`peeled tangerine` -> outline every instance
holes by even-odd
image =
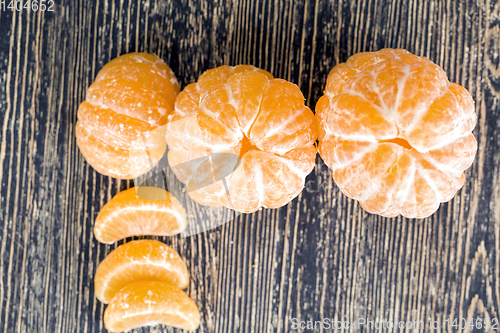
[[[89,164],[99,173],[113,177],[124,179],[130,179],[140,176],[154,167],[164,154],[166,147],[162,126],[166,124],[168,115],[173,109],[176,97],[180,89],[174,74],[166,64],[156,56],[145,53],[131,53],[119,57],[106,64],[98,74],[94,82],[87,90],[86,99],[79,107],[76,128],[77,143],[81,152]]]
[[[304,97],[296,85],[281,79],[274,79],[269,72],[247,65],[241,65],[235,67],[223,66],[207,71],[200,76],[197,82],[189,85],[179,94],[174,111],[169,117],[166,136],[169,147],[168,160],[176,176],[184,183],[191,198],[203,205],[218,206],[223,205],[241,212],[254,212],[262,207],[277,208],[286,204],[299,194],[304,186],[305,178],[314,168],[316,151],[315,142],[317,137],[314,114],[304,103]]]
[[[319,152],[324,161],[333,171],[334,180],[344,194],[359,201],[362,207],[369,212],[392,218],[399,214],[411,218],[424,218],[435,212],[441,202],[449,201],[464,184],[465,178],[463,171],[471,166],[477,150],[477,142],[471,133],[476,123],[474,103],[468,91],[459,85],[448,81],[446,73],[438,66],[425,58],[414,55],[404,50],[383,49],[377,52],[359,53],[349,58],[346,63],[339,64],[329,74],[324,96],[316,104],[316,113],[319,124]]]

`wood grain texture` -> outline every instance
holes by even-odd
[[[226,1],[94,0],[55,0],[54,12],[0,11],[0,219],[0,332],[105,332],[102,320],[105,307],[94,298],[93,277],[98,264],[115,246],[100,245],[93,236],[92,224],[101,206],[115,194],[133,184],[98,175],[79,154],[74,135],[77,107],[100,68],[111,59],[126,52],[144,51],[159,55],[171,66],[183,86],[194,81],[204,70],[223,64],[252,64],[299,85],[312,109],[321,94],[330,68],[357,52],[376,50],[385,47],[400,47],[433,60],[447,71],[450,80],[466,87],[474,97],[479,122],[475,132],[480,148],[475,162],[468,172],[465,186],[450,203],[443,204],[436,214],[424,220],[387,219],[365,213],[357,203],[341,194],[318,156],[317,168],[308,178],[307,190],[285,207],[241,216],[223,226],[189,238],[172,237],[161,239],[179,251],[191,270],[192,280],[188,292],[203,312],[201,332],[292,332],[291,319],[318,320],[329,318],[352,322],[360,318],[397,322],[479,317],[500,318],[500,0],[386,0]],[[442,327],[431,332],[496,332],[484,329],[446,329]],[[134,332],[175,332],[170,328],[158,326]],[[358,332],[374,332],[362,326]]]

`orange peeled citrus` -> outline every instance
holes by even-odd
[[[96,297],[103,303],[109,303],[118,291],[132,282],[144,280],[157,280],[169,283],[181,289],[187,288],[189,281],[189,273],[185,264],[176,251],[165,244],[155,240],[139,240],[129,242],[120,246],[111,252],[98,266],[94,280],[95,290]]]
[[[153,187],[141,186],[141,187],[128,189],[119,193],[103,206],[96,219],[94,227],[94,234],[97,240],[103,243],[111,243],[127,237],[146,235],[168,236],[180,233],[186,228],[187,224],[185,211],[182,205],[175,197],[165,190]],[[140,196],[137,194],[140,190]]]
[[[119,332],[126,331],[143,326],[154,326],[159,324],[163,324],[187,330],[193,330],[199,328],[200,318],[200,314],[197,305],[180,289],[170,284],[159,281],[140,281],[129,284],[120,290],[111,301],[104,313],[104,323],[107,330],[111,332]]]
[[[108,176],[125,179],[131,179],[139,176],[151,169],[161,158],[165,152],[166,146],[163,136],[156,135],[148,136],[148,133],[166,124],[168,115],[173,109],[176,96],[180,89],[174,74],[166,64],[156,56],[145,53],[130,53],[119,57],[106,64],[98,74],[94,82],[88,89],[86,95],[86,100],[82,102],[78,110],[78,121],[76,125],[76,133],[77,143],[81,152],[89,164],[98,172]]]
[[[316,105],[316,114],[319,125],[319,152],[324,161],[333,171],[334,180],[344,194],[359,201],[362,207],[369,212],[391,217],[401,215],[412,218],[427,217],[437,210],[441,202],[450,201],[466,180],[463,172],[473,163],[477,149],[477,143],[472,133],[476,123],[473,99],[467,90],[457,84],[449,82],[446,73],[438,66],[427,59],[399,49],[385,49],[377,52],[359,53],[333,68],[328,77],[325,92]]]
[[[204,205],[217,206],[223,205],[241,212],[254,212],[262,207],[275,208],[285,205],[300,193],[305,184],[305,178],[314,168],[316,151],[315,142],[317,137],[314,114],[304,103],[304,97],[296,85],[281,79],[275,79],[269,72],[247,65],[242,65],[234,67],[223,66],[207,71],[200,76],[197,82],[189,85],[179,94],[174,111],[169,117],[166,136],[169,147],[168,160],[176,176],[184,183],[191,198]]]

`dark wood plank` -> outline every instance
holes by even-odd
[[[160,238],[178,250],[188,264],[193,279],[188,291],[203,313],[201,332],[291,332],[292,318],[307,320],[335,319],[352,322],[360,318],[397,322],[479,317],[500,318],[500,2],[496,0],[460,1],[447,0],[273,1],[236,0],[232,1],[67,0],[55,2],[54,12],[0,11],[0,217],[4,228],[0,232],[0,326],[4,332],[104,332],[102,318],[105,307],[93,297],[93,276],[98,263],[115,247],[99,244],[92,235],[92,224],[101,206],[119,191],[132,186],[131,182],[114,180],[97,174],[79,154],[74,137],[77,107],[100,68],[115,56],[132,51],[146,51],[159,55],[173,68],[183,86],[194,81],[204,70],[224,64],[253,64],[300,85],[311,109],[321,95],[330,68],[357,52],[397,46],[429,58],[444,68],[451,80],[465,86],[474,96],[479,121],[475,133],[479,143],[478,157],[467,174],[466,184],[452,202],[442,205],[438,212],[426,220],[387,219],[365,213],[356,202],[345,197],[333,183],[325,165],[318,156],[317,168],[308,178],[308,189],[286,207],[240,216],[235,220],[197,236]],[[174,332],[164,326],[135,332]],[[359,332],[372,332],[364,326]],[[434,332],[454,331],[442,328]]]

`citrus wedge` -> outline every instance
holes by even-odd
[[[108,203],[103,206],[96,219],[94,227],[94,233],[97,240],[103,243],[111,243],[127,237],[146,235],[168,236],[180,233],[186,228],[186,214],[182,205],[175,197],[165,190],[153,187],[148,187],[142,186],[136,189],[142,194],[139,197],[134,187],[121,192],[114,197]]]
[[[109,303],[116,293],[121,289],[132,282],[144,280],[157,280],[167,282],[179,288],[183,289],[187,287],[189,282],[189,273],[185,264],[178,253],[164,243],[154,240],[137,240],[121,245],[109,254],[100,264],[97,270],[94,281],[96,297],[103,303]]]
[[[193,330],[199,328],[200,318],[200,314],[197,305],[180,289],[170,284],[159,281],[140,281],[129,284],[118,292],[112,300],[106,310],[104,316],[104,323],[107,330],[111,332],[119,332],[126,331],[144,326],[154,326],[160,324],[166,325],[187,330]]]

